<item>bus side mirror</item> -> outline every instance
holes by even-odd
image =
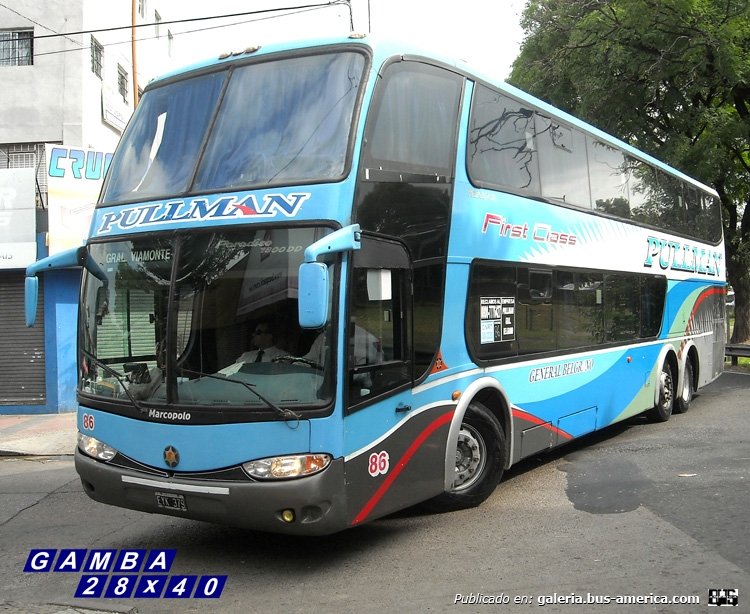
[[[304,262],[299,266],[298,287],[298,314],[300,326],[305,329],[317,329],[323,327],[328,321],[328,309],[330,286],[328,268],[326,264],[317,261],[322,255],[338,253],[361,249],[361,233],[359,224],[354,224],[339,229],[325,236],[306,248],[304,254]]]
[[[105,285],[108,283],[106,275],[99,265],[89,256],[85,247],[76,247],[42,259],[33,263],[26,268],[25,292],[25,322],[28,327],[33,327],[35,323],[38,299],[38,280],[37,275],[42,272],[67,268],[84,267],[97,277],[102,280]]]
[[[33,327],[35,323],[38,300],[38,289],[39,279],[35,276],[25,278],[25,322],[27,327]]]
[[[300,326],[305,329],[317,329],[323,327],[328,320],[329,286],[328,268],[324,263],[316,262],[303,262],[299,268],[299,278],[298,313]]]

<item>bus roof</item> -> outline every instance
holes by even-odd
[[[234,50],[227,50],[219,55],[172,71],[156,77],[149,83],[149,87],[190,72],[203,70],[226,63],[240,61],[251,56],[262,56],[291,51],[346,44],[365,47],[373,54],[373,70],[378,70],[388,58],[399,57],[422,58],[457,71],[474,81],[482,83],[564,122],[579,129],[600,141],[622,150],[633,157],[650,164],[718,197],[715,190],[654,157],[562,110],[513,86],[501,79],[475,70],[462,60],[441,55],[432,51],[428,51],[411,43],[388,38],[381,38],[376,35],[353,33],[346,36],[279,42],[261,45],[252,45]]]

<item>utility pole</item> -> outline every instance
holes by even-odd
[[[131,48],[132,62],[133,84],[133,104],[134,110],[138,103],[138,83],[136,57],[136,19],[137,9],[136,4],[138,0],[132,0],[131,7]]]

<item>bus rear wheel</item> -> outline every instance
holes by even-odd
[[[477,506],[485,500],[494,490],[502,475],[505,465],[505,437],[502,427],[492,412],[482,404],[472,403],[467,409],[460,428],[456,450],[456,458],[455,475],[452,487],[440,495],[428,501],[426,505],[430,510],[439,512],[459,510]]]
[[[688,357],[685,365],[684,382],[681,394],[677,397],[674,409],[674,413],[683,413],[687,412],[695,392],[694,369],[692,360]]]
[[[675,380],[669,363],[665,360],[658,378],[658,389],[659,395],[658,400],[654,407],[649,411],[649,417],[656,422],[665,422],[669,420],[673,411],[675,403]]]

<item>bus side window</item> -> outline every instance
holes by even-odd
[[[351,405],[409,382],[411,378],[409,348],[407,337],[407,324],[403,307],[405,277],[406,269],[380,269],[356,268],[353,272],[351,292],[351,303],[348,330],[349,399]]]
[[[411,384],[413,376],[412,308],[411,297],[412,272],[409,254],[403,243],[386,238],[363,234],[361,248],[353,256],[353,266],[349,280],[349,302],[346,344],[347,392],[349,411],[355,411],[376,398]]]
[[[449,70],[417,61],[394,61],[385,67],[375,91],[365,130],[354,219],[363,229],[400,238],[408,246],[413,262],[414,314],[419,326],[415,327],[415,377],[426,376],[436,358],[440,343],[450,208],[455,161],[459,111],[464,82],[463,77]]]

